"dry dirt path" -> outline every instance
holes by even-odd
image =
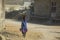
[[[5,32],[5,34],[3,33],[4,36],[6,36],[7,40],[60,40],[60,26],[48,26],[39,24],[27,23],[28,31],[26,37],[27,38],[23,38],[21,32],[20,33],[19,29],[21,26],[21,22],[16,21],[7,19],[5,21],[5,26],[6,28],[4,32]]]

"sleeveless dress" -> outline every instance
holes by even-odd
[[[23,32],[27,32],[27,21],[25,20],[23,20],[21,26],[21,31]]]

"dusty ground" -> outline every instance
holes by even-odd
[[[28,30],[28,31],[25,38],[23,38],[22,34],[19,29],[21,26],[21,22],[11,20],[7,19],[9,20],[5,20],[5,28],[6,29],[2,30],[2,34],[6,39],[7,40],[60,40],[60,26],[49,26],[37,24],[29,23],[27,24]]]
[[[41,39],[42,35],[40,32],[37,32],[37,31],[35,32],[35,31],[33,31],[33,29],[31,27],[28,27],[28,31],[27,34],[25,38],[23,38],[22,34],[19,29],[21,25],[21,22],[14,22],[14,21],[12,22],[12,21],[9,21],[9,22],[8,21],[5,21],[6,22],[6,31],[9,32],[15,35],[13,35],[14,36],[14,38],[12,38],[13,40],[21,40],[24,39],[24,40],[38,40]],[[18,36],[16,37],[16,36]],[[16,39],[15,39],[16,38]]]

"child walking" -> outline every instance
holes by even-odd
[[[20,29],[23,35],[24,38],[26,36],[27,28],[27,24],[26,15],[24,15],[23,14],[22,19],[21,29]]]

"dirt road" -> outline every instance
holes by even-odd
[[[5,36],[7,40],[60,40],[60,26],[51,26],[43,25],[39,24],[27,23],[28,31],[25,38],[22,37],[22,34],[19,29],[21,26],[21,22],[16,21],[12,20],[8,20],[10,19],[6,20],[5,21],[5,28],[7,28],[2,31],[2,35],[4,35]]]

